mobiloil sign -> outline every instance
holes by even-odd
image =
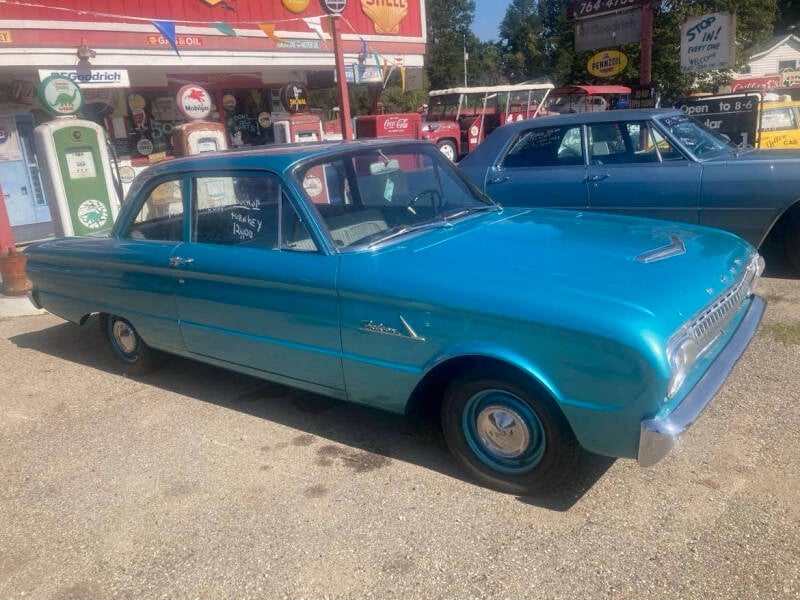
[[[110,231],[119,208],[112,177],[104,130],[94,122],[78,119],[73,116],[80,110],[83,100],[82,93],[76,82],[69,78],[56,75],[43,80],[39,89],[39,98],[43,108],[58,118],[36,127],[34,134],[40,161],[41,173],[56,234],[62,236],[96,234]]]

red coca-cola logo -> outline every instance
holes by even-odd
[[[408,129],[410,125],[410,120],[407,118],[393,117],[385,120],[384,123],[384,128],[388,130],[403,130]]]

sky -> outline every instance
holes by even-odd
[[[476,7],[472,29],[474,34],[482,41],[497,40],[499,36],[498,31],[500,23],[504,17],[511,0],[475,0]]]

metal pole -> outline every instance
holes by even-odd
[[[466,49],[466,37],[464,33],[463,38],[463,51],[464,73],[464,87],[468,87],[467,74],[467,67],[468,55]]]
[[[651,84],[652,56],[653,34],[654,11],[652,2],[646,2],[642,8],[642,21],[641,54],[639,75],[640,85],[646,86]]]
[[[341,36],[337,26],[338,15],[331,15],[331,31],[333,39],[338,86],[341,125],[343,140],[354,140],[352,129],[349,99],[348,91],[345,73]]]

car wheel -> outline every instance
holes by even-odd
[[[448,140],[442,140],[437,143],[437,146],[441,153],[452,162],[455,162],[457,158],[457,150],[455,145],[452,141]]]
[[[500,491],[521,495],[527,495],[543,491],[559,482],[573,467],[579,455],[579,446],[564,416],[550,398],[537,391],[524,376],[512,372],[506,373],[481,372],[464,376],[454,381],[447,389],[442,408],[442,424],[445,441],[457,461],[474,477],[482,483]]]
[[[119,316],[103,314],[100,321],[102,329],[113,353],[124,373],[135,375],[142,375],[150,372],[155,368],[157,361],[156,351],[149,347],[139,335],[129,321]]]
[[[796,272],[800,273],[800,213],[788,222],[788,232],[786,236],[786,254],[790,263]]]

